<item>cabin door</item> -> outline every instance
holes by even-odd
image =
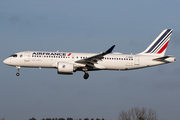
[[[139,65],[140,64],[139,61],[139,56],[135,56],[134,63],[134,65]]]
[[[30,52],[25,52],[24,58],[24,62],[29,62],[30,60]]]

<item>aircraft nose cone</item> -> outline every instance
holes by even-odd
[[[7,65],[10,65],[11,64],[11,60],[7,58],[8,59],[6,59],[2,62]]]

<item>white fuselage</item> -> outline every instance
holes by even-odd
[[[171,56],[164,56],[167,47],[173,30],[171,29],[164,29],[160,34],[149,46],[146,50],[138,54],[132,55],[133,54],[112,53],[113,50],[115,46],[115,44],[106,51],[101,53],[76,53],[60,52],[56,52],[34,51],[28,51],[16,53],[12,55],[8,58],[3,61],[6,65],[14,66],[18,69],[18,73],[15,74],[19,77],[19,71],[20,67],[29,67],[50,68],[56,68],[59,75],[60,74],[73,74],[73,72],[78,71],[82,71],[86,74],[84,74],[84,79],[88,79],[89,75],[86,71],[101,70],[129,70],[147,67],[159,65],[173,62],[177,59]]]
[[[80,63],[78,63],[74,62],[83,59],[85,59],[92,56],[97,55],[96,53],[77,53],[57,52],[53,52],[33,51],[24,51],[26,52],[22,52],[16,53],[18,57],[10,57],[5,60],[4,59],[4,63],[11,66],[28,67],[48,68],[57,68],[57,63],[59,62],[63,62],[70,63],[74,64],[75,68],[78,68],[85,67],[85,65]],[[175,58],[170,58],[165,60],[167,61],[156,61],[152,60],[159,57],[158,56],[142,55],[120,54],[122,53],[115,53],[111,54],[105,55],[103,59],[94,64],[94,67],[88,70],[128,70],[141,68],[153,66],[167,63],[176,61],[175,60]],[[32,53],[37,53],[35,54]]]

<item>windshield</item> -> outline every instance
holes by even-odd
[[[12,54],[14,55],[8,56],[11,57],[17,57],[17,54]]]

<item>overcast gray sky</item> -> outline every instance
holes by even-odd
[[[161,120],[174,120],[180,119],[180,78],[180,63],[179,61],[180,57],[179,53],[180,49],[180,1],[176,0],[165,0],[161,1],[153,0],[112,0],[91,0],[87,1],[83,0],[70,1],[52,0],[31,0],[27,1],[21,0],[0,0],[0,60],[1,58],[0,67],[0,118],[4,117],[7,120],[27,120],[33,117],[37,119],[48,118],[65,118],[69,117],[76,118],[104,118],[107,120],[116,120],[120,111],[124,110],[128,110],[133,107],[146,107],[156,110]],[[116,45],[114,52],[120,52],[129,54],[133,53],[135,54],[142,51],[166,28],[174,30],[165,55],[172,55],[177,58],[177,62],[165,65],[129,71],[105,71],[89,72],[90,76],[88,80],[83,79],[83,72],[76,72],[73,76],[58,75],[56,69],[46,69],[24,68],[20,69],[20,74],[19,78],[15,75],[17,71],[15,67],[11,67],[3,64],[3,60],[13,53],[29,50],[56,51],[73,52],[93,52],[98,53],[106,50],[113,45]]]

